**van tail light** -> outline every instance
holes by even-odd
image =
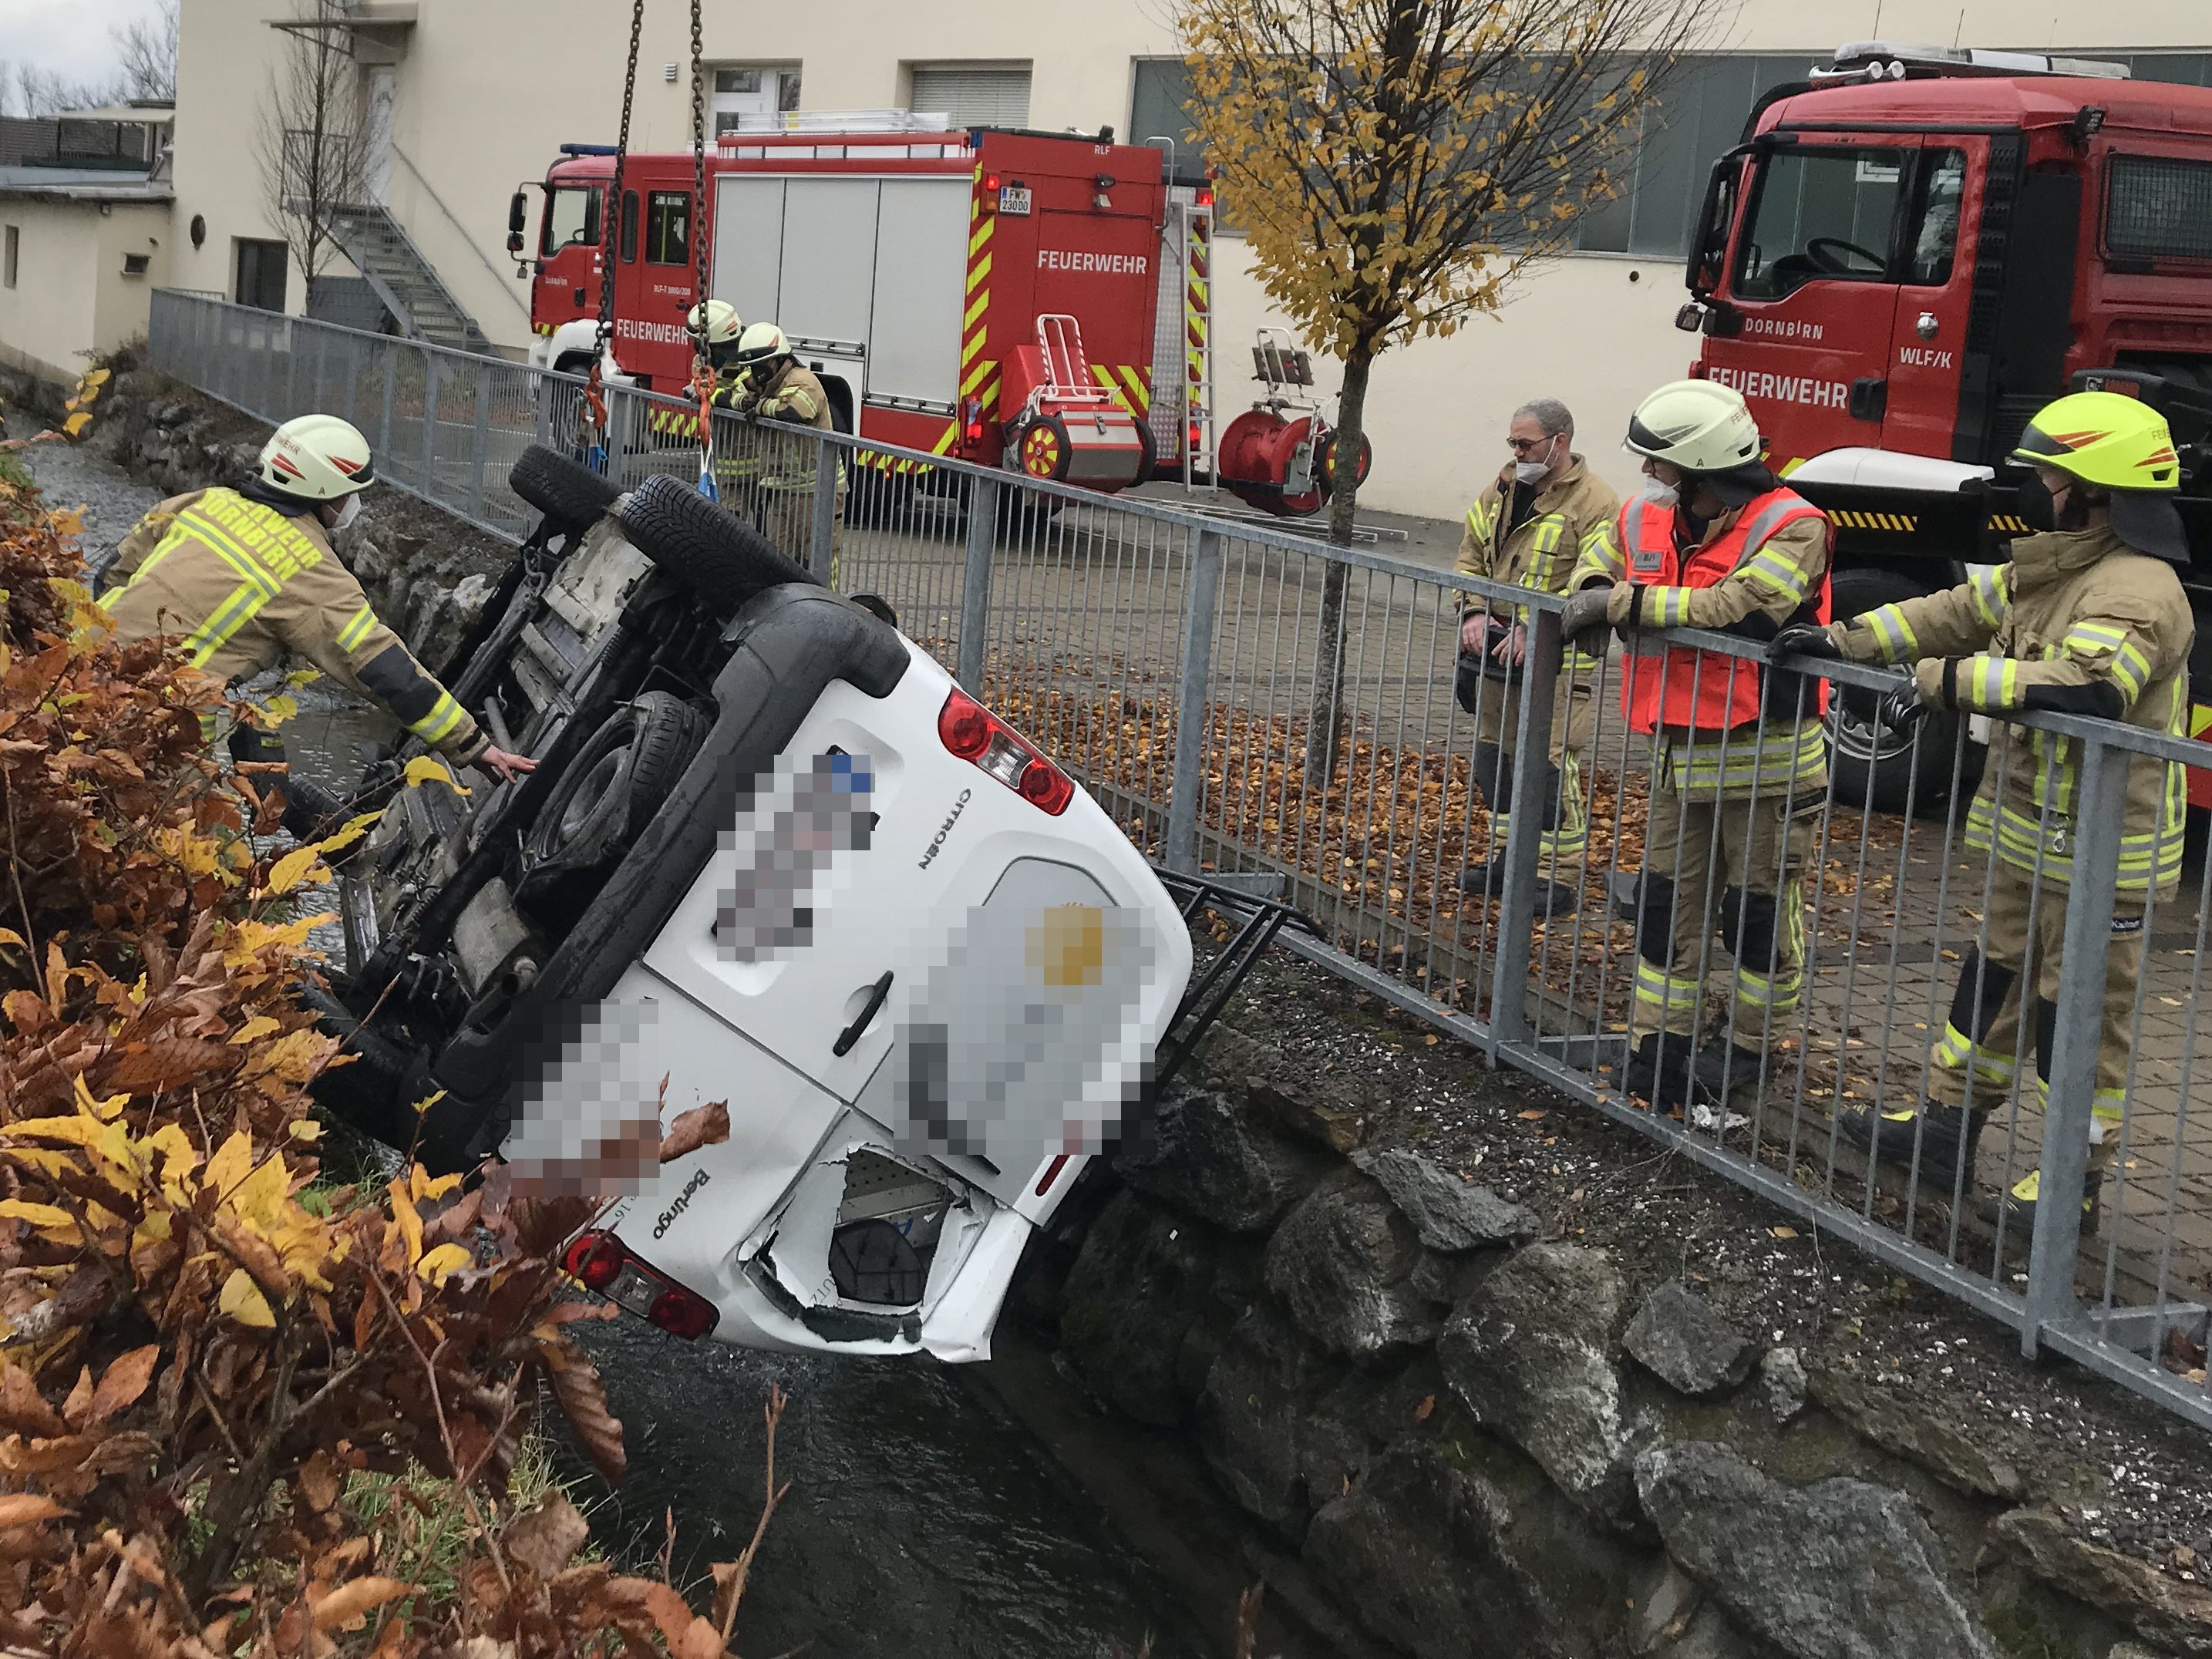
[[[720,1318],[715,1305],[632,1255],[614,1234],[597,1229],[586,1231],[569,1243],[562,1256],[562,1267],[582,1285],[672,1334],[693,1340],[710,1334]]]
[[[1073,782],[1015,731],[957,687],[949,696],[938,720],[940,738],[950,753],[968,761],[1050,816],[1059,816],[1066,810],[1074,793]]]

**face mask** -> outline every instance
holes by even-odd
[[[360,494],[356,492],[349,495],[331,526],[332,531],[342,531],[353,523],[359,514],[361,505]]]
[[[1534,483],[1542,479],[1550,469],[1550,459],[1521,459],[1515,464],[1514,471],[1516,481],[1524,484]],[[1550,448],[1556,450],[1556,441]]]
[[[1656,477],[1647,475],[1644,478],[1641,493],[1643,500],[1655,506],[1664,507],[1674,507],[1679,505],[1680,497],[1678,486],[1664,483]]]

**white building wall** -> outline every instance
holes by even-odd
[[[0,196],[0,250],[4,250],[5,227],[17,232],[16,282],[13,287],[0,286],[0,363],[50,381],[73,382],[88,366],[90,354],[113,349],[145,332],[152,289],[163,284],[169,213],[166,204],[78,202],[29,196]],[[143,253],[149,258],[146,275],[125,276],[125,255]]]
[[[519,183],[540,177],[561,141],[611,142],[618,118],[628,9],[603,0],[416,0],[413,27],[397,69],[392,208],[492,340],[510,349],[527,343],[527,289],[503,253],[507,198]],[[1376,508],[1451,517],[1503,459],[1502,432],[1512,407],[1533,395],[1559,396],[1577,412],[1583,447],[1616,484],[1632,474],[1615,441],[1640,390],[1682,373],[1693,343],[1670,326],[1682,289],[1673,262],[1591,255],[1558,260],[1519,283],[1497,319],[1478,319],[1451,339],[1409,344],[1379,365],[1369,410],[1376,463],[1365,501]],[[1029,60],[1032,125],[1128,131],[1133,59],[1176,55],[1168,0],[1106,0],[1085,7],[1018,0],[841,0],[810,7],[709,6],[704,48],[716,63],[799,64],[805,110],[896,106],[917,62]],[[181,286],[228,290],[231,237],[271,235],[252,155],[254,115],[280,37],[265,24],[283,0],[185,0],[175,167],[179,226],[202,213],[210,231],[200,251],[181,248],[170,279]],[[1719,47],[1820,56],[1841,41],[1875,35],[2081,52],[2212,48],[2212,18],[2201,0],[2122,0],[2089,9],[2035,0],[1834,0],[1812,15],[1793,0],[1747,0]],[[647,7],[631,142],[662,150],[689,144],[688,34],[684,9],[654,0]],[[1224,238],[1216,290],[1223,419],[1243,406],[1251,328],[1268,314],[1240,244]],[[389,0],[362,0],[360,15],[391,15]],[[305,299],[295,272],[290,303]]]

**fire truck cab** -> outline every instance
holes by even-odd
[[[2212,89],[2131,82],[2123,66],[2023,54],[1869,44],[1846,46],[1806,81],[1775,88],[1752,113],[1741,143],[1715,164],[1686,274],[1692,297],[1676,320],[1703,337],[1691,372],[1741,390],[1769,441],[1769,463],[1836,522],[1834,611],[1838,617],[1962,580],[1966,565],[2002,562],[2008,538],[2027,529],[2014,504],[2020,472],[2006,459],[2035,410],[2072,386],[2099,386],[2145,398],[2168,414],[2185,460],[2183,502],[2195,562],[2182,576],[2200,609],[2212,606]],[[1877,805],[1901,808],[1909,787],[1932,806],[1949,790],[1951,744],[1923,740],[1916,785],[1912,746],[1846,697],[1831,723],[1845,789],[1872,786]],[[2212,690],[2212,629],[2199,628],[2198,699]],[[2212,804],[2212,773],[2191,772],[2192,801]],[[2200,701],[2191,730],[2212,723]]]
[[[1196,453],[1212,431],[1203,275],[1211,229],[1212,188],[1165,177],[1162,150],[1090,136],[947,128],[944,118],[890,112],[862,116],[788,115],[721,135],[707,160],[706,200],[697,200],[691,153],[629,155],[618,204],[608,202],[615,160],[611,146],[568,145],[544,178],[532,295],[538,364],[580,373],[592,362],[604,258],[615,258],[615,307],[606,372],[651,391],[679,392],[693,368],[684,319],[699,298],[696,236],[708,238],[708,296],[730,301],[745,321],[775,320],[829,392],[837,427],[884,443],[1111,490],[1211,459]],[[920,469],[882,459],[880,485],[911,485]],[[528,202],[517,192],[509,250],[522,257]]]

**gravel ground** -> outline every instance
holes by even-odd
[[[1808,1361],[1880,1379],[1903,1402],[1964,1432],[1976,1446],[2021,1469],[2034,1497],[2057,1503],[2079,1535],[2150,1560],[2179,1580],[2203,1584],[2212,1557],[2212,1439],[2155,1406],[2065,1362],[2027,1363],[2013,1333],[1778,1212],[1718,1176],[1528,1078],[1490,1068],[1479,1053],[1279,952],[1265,961],[1224,1015],[1224,1021],[1365,1103],[1369,1146],[1408,1145],[1535,1209],[1558,1237],[1613,1249],[1636,1291],[1666,1278],[1687,1279],[1741,1328],[1776,1346],[1796,1346]]]

